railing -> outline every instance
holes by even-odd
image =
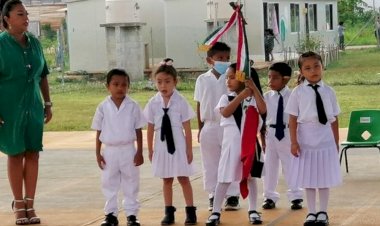
[[[326,66],[332,62],[333,62],[339,59],[339,46],[338,46],[334,44],[329,44],[331,45],[324,46],[318,47],[320,48],[309,50],[315,52],[319,54],[321,57],[323,61],[324,66]],[[284,61],[291,65],[292,67],[297,68],[298,66],[298,58],[301,53],[298,51],[290,47],[286,47],[288,48],[284,48],[283,54],[284,58]]]

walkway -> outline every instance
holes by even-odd
[[[47,132],[45,136],[45,151],[41,154],[40,163],[40,175],[36,200],[36,206],[37,212],[42,219],[42,226],[98,226],[103,218],[103,207],[104,201],[100,189],[100,172],[95,161],[94,144],[94,132]],[[330,225],[364,226],[379,225],[380,219],[380,155],[376,149],[356,150],[349,151],[350,174],[346,174],[342,166],[342,173],[344,180],[344,184],[337,188],[332,189],[329,207]],[[161,180],[151,176],[150,164],[146,157],[146,162],[141,168],[141,190],[140,194],[141,208],[140,219],[143,226],[158,226],[163,216],[163,201],[161,189]],[[274,210],[263,210],[259,207],[264,221],[263,225],[293,226],[302,224],[307,213],[306,209],[295,211],[291,211],[286,200],[284,180],[280,179],[279,188],[282,198]],[[6,156],[0,155],[0,226],[9,226],[14,225],[14,217],[11,211],[11,192],[9,188],[6,173]],[[207,210],[208,201],[207,195],[202,188],[202,179],[200,171],[192,178],[195,200],[198,210],[199,225],[203,225],[209,214]],[[235,212],[222,212],[221,225],[230,226],[248,226],[246,209],[247,201],[241,201],[242,209]],[[174,203],[177,208],[175,225],[183,225],[184,219],[184,203],[180,187],[177,183],[174,188]],[[200,160],[199,147],[194,140],[195,163],[200,170]],[[260,179],[258,187],[260,196],[258,204],[261,206],[262,183]],[[119,213],[120,225],[126,225],[124,214]],[[345,130],[341,130],[341,135],[345,135]]]

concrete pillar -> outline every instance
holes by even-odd
[[[144,44],[142,41],[141,27],[146,23],[140,23],[115,23],[101,24],[100,27],[105,27],[106,31],[106,35],[108,62],[108,69],[116,68],[120,68],[125,70],[130,76],[132,80],[139,80],[144,78],[144,67],[145,63],[144,48]]]

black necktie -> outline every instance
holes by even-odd
[[[283,120],[283,97],[279,91],[278,93],[279,96],[278,105],[276,119],[275,137],[280,141],[284,136],[284,132],[285,126]]]
[[[168,152],[171,154],[172,154],[175,152],[175,148],[172,130],[171,126],[171,122],[168,114],[167,113],[169,109],[170,108],[163,108],[164,114],[162,121],[161,130],[161,138],[160,136],[161,141],[162,141],[166,140]]]
[[[320,95],[320,94],[317,89],[318,89],[319,85],[316,84],[316,85],[309,84],[309,86],[313,88],[316,94],[316,104],[318,115],[319,121],[320,123],[325,125],[327,123],[327,119],[323,104],[322,99]]]

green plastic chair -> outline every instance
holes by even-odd
[[[344,153],[345,159],[346,171],[348,174],[347,150],[350,148],[378,148],[380,153],[380,110],[375,109],[373,110],[356,110],[351,112],[348,131],[347,140],[341,143],[342,146],[344,146],[341,152],[340,157],[340,164]]]

